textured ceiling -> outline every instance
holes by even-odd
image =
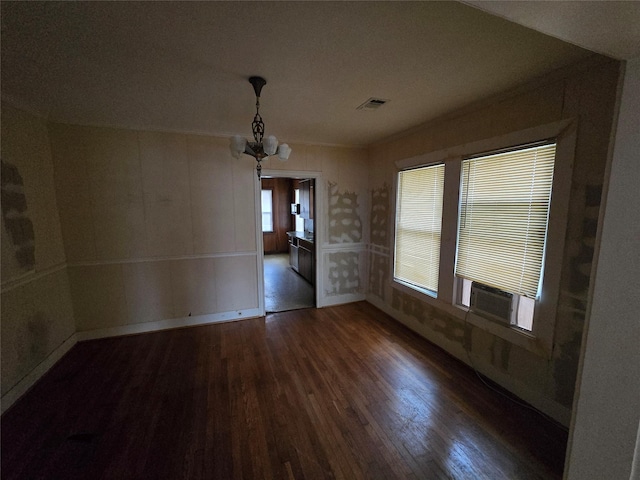
[[[263,75],[268,82],[262,92],[261,109],[267,133],[276,135],[280,141],[348,145],[365,145],[589,56],[594,53],[457,2],[2,2],[2,96],[41,114],[54,121],[224,135],[249,134],[255,100],[248,76]],[[355,110],[371,96],[390,100],[376,111]]]

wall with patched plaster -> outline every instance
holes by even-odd
[[[1,334],[1,392],[3,397],[75,332],[74,319],[67,273],[64,267],[65,257],[54,187],[53,170],[47,128],[44,121],[2,102],[2,223],[1,233],[2,253]]]
[[[11,246],[14,251],[15,260],[20,268],[27,271],[32,270],[35,266],[35,242],[33,224],[29,217],[27,201],[24,189],[24,181],[18,168],[4,159],[0,161],[1,167],[1,179],[0,200],[2,207],[2,219],[4,231],[6,232],[7,246]]]
[[[324,294],[328,297],[348,298],[348,301],[364,298],[365,284],[365,259],[363,253],[364,247],[361,243],[363,239],[363,206],[360,199],[363,192],[341,190],[337,182],[327,181],[328,198],[327,227],[329,244],[337,245],[340,250],[329,252],[324,254],[325,270]]]
[[[327,299],[326,304],[334,304],[364,299],[368,267],[365,240],[370,212],[369,207],[370,201],[367,188],[367,177],[362,175],[362,169],[366,167],[364,155],[358,155],[349,160],[339,162],[336,169],[331,168],[327,170],[326,189],[327,193],[326,228],[327,248],[323,254],[324,270],[323,292]]]
[[[370,218],[370,237],[368,262],[369,272],[368,293],[382,299],[386,297],[385,290],[388,288],[391,269],[391,265],[389,259],[389,247],[391,240],[390,218],[391,213],[390,196],[391,192],[389,184],[385,182],[381,187],[371,189]]]
[[[328,218],[329,243],[359,243],[362,239],[362,222],[360,214],[357,192],[340,191],[337,183],[328,182],[328,201],[329,205]]]
[[[358,252],[330,252],[326,255],[327,263],[326,268],[329,280],[325,289],[325,294],[330,297],[338,295],[355,294],[362,293],[360,265],[360,256]]]
[[[377,145],[370,150],[372,203],[382,212],[387,207],[386,219],[391,226],[395,216],[378,195],[394,183],[395,161],[568,118],[578,118],[578,130],[564,252],[562,258],[550,260],[561,262],[562,268],[553,347],[551,358],[543,358],[477,327],[472,326],[448,313],[447,309],[435,307],[392,286],[392,237],[384,240],[376,233],[383,223],[372,210],[370,218],[370,230],[368,299],[426,337],[484,372],[503,385],[539,406],[546,406],[555,417],[568,424],[573,399],[591,276],[603,185],[613,119],[619,71],[618,61],[598,60],[585,67],[576,66],[573,71],[545,79],[432,122],[405,135]]]

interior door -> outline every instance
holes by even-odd
[[[264,178],[260,181],[262,190],[267,190],[271,191],[271,213],[272,227],[270,231],[263,226],[263,241],[265,254],[278,253],[288,253],[288,238],[285,232],[294,230],[292,223],[292,217],[290,208],[293,196],[293,189],[291,179],[283,178]],[[265,211],[265,206],[263,203],[263,219],[270,217]],[[268,224],[268,221],[263,221],[263,225]]]

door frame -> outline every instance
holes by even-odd
[[[282,170],[262,169],[262,177],[302,179],[309,178],[315,179],[314,224],[314,239],[315,253],[314,257],[315,269],[314,289],[315,293],[315,308],[320,308],[322,304],[320,295],[321,289],[321,282],[323,271],[322,264],[319,260],[320,254],[319,246],[324,244],[322,221],[324,217],[324,188],[317,188],[322,185],[322,173],[317,171]],[[255,202],[256,239],[258,247],[256,258],[258,277],[258,305],[261,317],[266,315],[265,302],[264,269],[264,249],[262,227],[261,202],[261,180],[254,182],[255,188],[254,196]]]

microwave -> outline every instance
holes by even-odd
[[[292,203],[291,206],[291,214],[294,215],[299,215],[300,213],[300,204],[298,203]]]

